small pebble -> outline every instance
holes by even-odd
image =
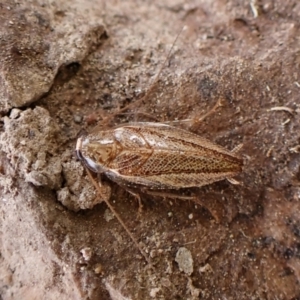
[[[114,214],[108,209],[106,209],[104,213],[104,219],[108,222],[113,219],[114,219]]]
[[[94,270],[95,274],[98,274],[102,273],[103,269],[101,264],[99,263],[95,266]]]
[[[74,122],[77,123],[81,123],[83,119],[83,117],[81,115],[75,114],[73,118],[74,118]]]
[[[92,255],[92,251],[90,247],[86,247],[80,250],[80,251],[85,261],[89,261],[90,260]]]
[[[180,271],[182,271],[187,274],[190,275],[193,273],[193,259],[191,253],[188,249],[184,247],[180,247],[177,252],[176,255],[175,260],[178,264]]]
[[[16,119],[20,116],[21,110],[16,108],[13,108],[10,113],[10,118],[12,119]]]

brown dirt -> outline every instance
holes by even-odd
[[[0,93],[1,97],[0,168],[1,203],[0,226],[0,299],[251,299],[300,299],[300,259],[299,120],[299,64],[300,6],[298,1],[235,1],[115,1],[112,5],[107,1],[49,1],[35,1],[18,4],[10,0],[0,4]],[[194,118],[207,112],[221,98],[224,106],[202,123],[193,123],[189,130],[202,135],[229,149],[243,143],[244,172],[235,178],[242,184],[235,186],[225,180],[193,191],[205,205],[201,207],[191,202],[143,195],[143,212],[139,218],[137,200],[114,183],[110,183],[113,193],[110,201],[151,259],[154,266],[149,267],[124,230],[103,203],[95,202],[95,192],[74,152],[76,139],[81,129],[90,130],[108,116],[112,115],[127,104],[133,103],[127,114],[114,119],[111,125],[139,120],[162,122]],[[185,24],[188,28],[181,34],[156,84],[149,90],[179,32]]]

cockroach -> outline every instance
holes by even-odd
[[[220,180],[227,179],[234,183],[233,177],[242,171],[243,162],[237,153],[237,149],[230,151],[196,134],[167,124],[148,122],[136,122],[122,125],[106,130],[96,128],[93,132],[77,139],[76,150],[77,156],[89,170],[89,175],[102,198],[111,209],[146,259],[149,260],[127,227],[109,202],[111,188],[101,182],[96,183],[90,172],[106,175],[111,181],[115,182],[129,191],[134,188],[146,193],[153,190],[178,190],[183,188],[200,187]]]
[[[110,179],[127,189],[133,188],[140,188],[144,191],[151,190],[179,189],[193,187],[200,187],[220,180],[227,179],[234,183],[233,177],[242,171],[243,161],[236,153],[236,149],[230,151],[196,134],[161,123],[139,122],[122,125],[112,129],[95,131],[77,140],[76,151],[78,157],[88,169],[97,174],[104,174]],[[89,172],[90,177],[102,198],[113,212],[148,262],[147,257],[127,227],[109,202],[110,190],[107,185],[97,184]]]
[[[105,174],[111,180],[122,186],[154,190],[187,188],[192,187],[200,187],[224,179],[229,179],[241,172],[243,163],[235,151],[230,151],[204,138],[185,130],[162,123],[139,122],[122,125],[112,129],[94,132],[78,139],[76,149],[78,156],[92,172]]]

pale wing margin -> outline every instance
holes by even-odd
[[[212,173],[207,176],[207,174],[178,174],[154,176],[141,177],[131,176],[127,176],[119,174],[119,172],[111,170],[105,174],[112,180],[123,186],[134,187],[144,186],[150,189],[176,189],[205,186],[214,182],[222,180],[226,178],[230,178],[231,176],[236,175],[234,172],[229,172],[221,174],[216,173]]]

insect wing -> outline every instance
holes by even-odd
[[[114,136],[116,140],[120,145],[120,152],[109,162],[107,175],[114,180],[118,181],[122,180],[129,183],[145,185],[151,188],[180,188],[198,186],[202,186],[220,180],[234,176],[242,170],[242,160],[235,154],[197,135],[184,130],[163,124],[157,123],[134,123],[127,125],[121,126],[114,129]]]

